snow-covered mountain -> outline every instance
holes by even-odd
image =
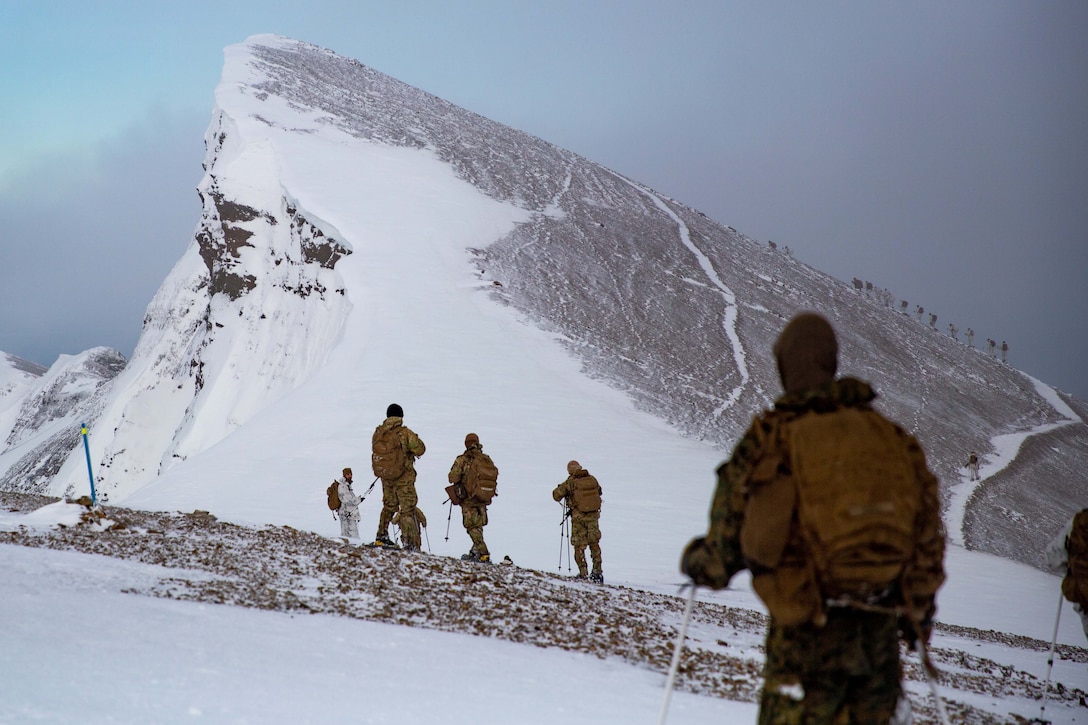
[[[127,360],[118,352],[110,348],[98,347],[76,355],[63,355],[48,369],[0,352],[0,452],[0,487],[10,490],[46,490],[65,463],[81,445],[81,424],[98,417],[103,397],[109,389],[108,383],[124,369]],[[84,489],[89,487],[84,468]]]
[[[210,510],[223,518],[328,530],[322,484],[346,464],[365,471],[369,436],[390,402],[399,402],[429,448],[419,467],[421,506],[436,520],[447,470],[468,430],[476,431],[504,473],[489,535],[510,540],[511,554],[534,565],[554,557],[551,491],[571,457],[580,459],[605,485],[613,557],[627,578],[658,582],[673,576],[680,546],[703,526],[715,468],[754,414],[779,393],[770,346],[787,318],[803,308],[823,311],[840,331],[841,371],[873,381],[881,409],[919,436],[941,481],[952,539],[1035,566],[1043,544],[1088,497],[1087,406],[918,320],[881,296],[869,296],[641,184],[549,143],[486,119],[329,51],[275,36],[257,36],[229,49],[206,142],[203,213],[193,241],[150,304],[134,357],[86,408],[97,487],[111,502],[149,508]],[[86,488],[86,465],[69,417],[48,439],[68,453],[33,466],[12,432],[0,457],[5,490],[62,493]],[[969,484],[963,465],[970,449],[982,456],[984,481]]]

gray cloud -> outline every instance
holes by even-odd
[[[173,117],[153,111],[146,120],[98,146],[89,156],[52,157],[22,171],[0,198],[0,217],[3,221],[2,255],[5,263],[0,266],[0,350],[49,366],[59,354],[73,354],[97,345],[110,346],[130,356],[139,335],[145,307],[189,242],[201,211],[195,188],[202,174],[203,132],[208,119]]]

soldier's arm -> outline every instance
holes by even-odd
[[[762,454],[762,423],[757,419],[737,444],[730,459],[717,469],[718,484],[711,504],[709,528],[706,539],[708,545],[720,560],[729,578],[747,567],[741,552],[740,532],[744,517],[745,498],[749,476]]]
[[[418,458],[424,455],[426,449],[424,443],[415,432],[405,426],[404,428],[406,435],[406,449],[414,457]]]
[[[465,455],[459,455],[456,459],[448,475],[448,481],[452,484],[460,483],[463,473],[464,459]]]
[[[940,505],[937,479],[928,468],[923,450],[912,436],[908,443],[910,456],[914,462],[917,479],[922,490],[922,505],[916,524],[916,542],[914,558],[905,576],[905,589],[911,593],[912,601],[904,602],[914,610],[915,616],[924,620],[931,619],[935,611],[935,595],[945,578],[943,563],[945,544],[945,531],[940,515]]]
[[[558,502],[564,499],[568,495],[569,483],[569,478],[555,488],[552,493],[553,499]]]

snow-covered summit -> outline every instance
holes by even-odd
[[[1088,494],[1088,482],[1053,470],[1081,471],[1088,463],[1087,408],[887,304],[576,154],[479,116],[324,49],[274,36],[257,36],[228,49],[207,139],[202,217],[193,241],[151,302],[133,359],[101,397],[90,440],[98,487],[112,502],[150,508],[210,510],[223,518],[330,531],[323,486],[345,464],[365,471],[370,433],[394,401],[429,447],[419,465],[421,506],[433,524],[441,518],[445,474],[467,432],[477,432],[503,472],[488,534],[518,561],[543,568],[552,565],[558,518],[548,491],[563,478],[566,460],[577,457],[605,487],[606,568],[634,581],[669,581],[682,543],[703,526],[716,466],[755,412],[771,402],[779,388],[769,348],[787,318],[803,308],[823,311],[840,331],[842,371],[874,382],[884,411],[920,437],[943,484],[949,524],[971,546],[1033,563],[1045,539]],[[47,486],[38,475],[4,479],[8,489],[60,492],[86,483],[82,450],[74,449]],[[968,486],[962,466],[970,449],[983,455],[984,486]],[[1010,435],[1021,451],[1044,451],[1005,458]]]

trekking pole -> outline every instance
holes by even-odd
[[[1039,722],[1047,722],[1044,717],[1045,709],[1048,697],[1049,685],[1054,658],[1061,612],[1064,601],[1064,596],[1059,588],[1059,603],[1057,613],[1055,620],[1053,636],[1049,652],[1042,704],[1040,713]]]
[[[566,529],[567,551],[568,573],[572,572],[572,552],[573,548],[572,543],[572,526],[571,511],[568,506]]]
[[[922,662],[922,668],[926,674],[927,679],[931,693],[934,699],[939,719],[942,725],[950,725],[950,721],[943,701],[938,692],[936,680],[935,669],[929,657],[925,644],[920,635],[916,641],[916,650]]]
[[[564,516],[561,520],[560,525],[560,544],[559,561],[557,571],[561,574],[563,555],[566,516],[564,512]]]
[[[672,691],[679,666],[680,657],[686,637],[686,633],[692,612],[695,599],[696,587],[694,583],[689,583],[684,586],[690,586],[691,590],[686,603],[681,627],[675,642],[674,651],[665,687],[665,693],[659,719],[659,725],[664,725],[666,719]]]
[[[376,484],[379,479],[377,476],[374,481],[370,485],[366,491],[363,494],[360,499],[360,505],[366,498],[371,492],[374,488]]]
[[[447,499],[450,505],[447,520],[447,530],[445,536],[445,541],[448,542],[449,540],[449,534],[450,526],[452,515],[452,505],[453,507],[452,499]]]
[[[432,553],[431,546],[429,540],[429,534],[426,526],[422,526],[422,530],[423,530],[426,541],[427,541],[428,553]]]

